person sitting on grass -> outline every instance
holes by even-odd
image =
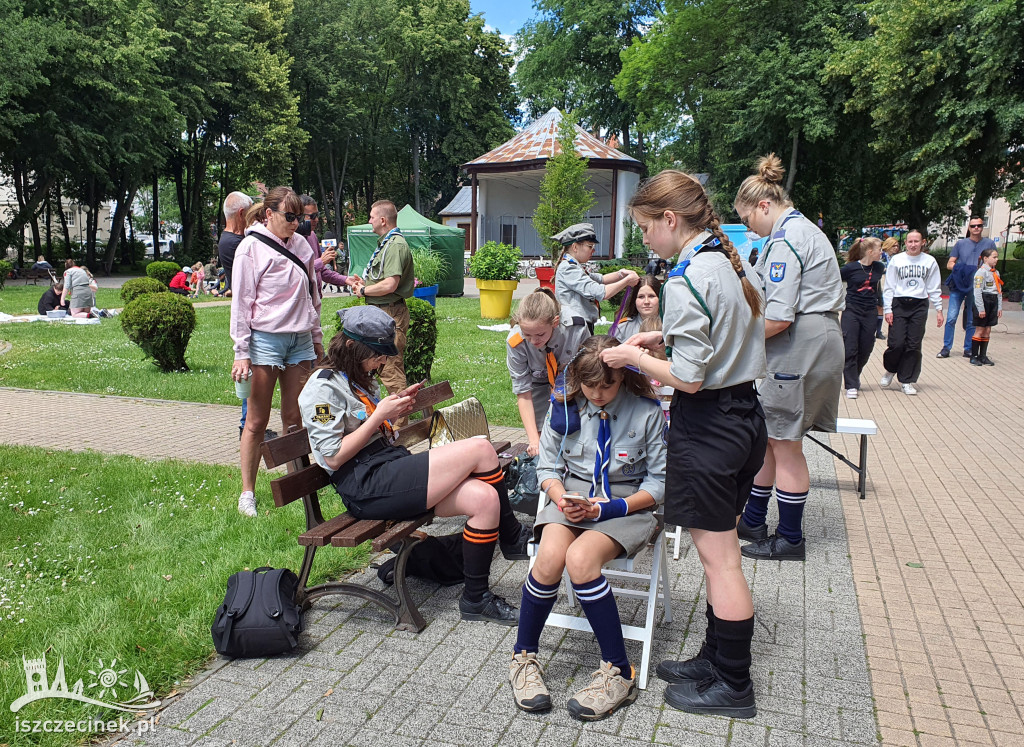
[[[180,270],[176,274],[169,283],[169,288],[170,292],[180,295],[187,296],[190,294],[191,286],[191,276],[194,270],[189,266],[185,266]]]
[[[67,311],[69,309],[68,305],[64,304],[61,297],[64,287],[63,281],[60,280],[45,291],[39,301],[37,309],[40,316],[45,316],[48,311],[59,310]]]
[[[325,355],[323,365],[310,376],[299,395],[298,405],[315,461],[327,471],[348,512],[359,519],[402,520],[416,517],[432,509],[437,516],[467,516],[462,542],[465,587],[459,605],[462,619],[489,621],[513,627],[518,623],[518,610],[488,589],[490,567],[496,543],[508,560],[525,559],[530,532],[519,523],[509,503],[503,473],[492,445],[485,439],[464,439],[415,454],[397,444],[393,421],[412,413],[420,383],[378,400],[377,372],[386,357],[396,355],[395,320],[380,308],[368,305],[348,309],[343,318],[344,329],[334,336]]]

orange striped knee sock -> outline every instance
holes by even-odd
[[[516,543],[519,539],[522,528],[520,522],[516,517],[510,503],[504,472],[500,467],[495,467],[493,471],[471,473],[470,477],[484,481],[494,487],[498,495],[500,508],[498,529],[501,545],[510,545]]]
[[[464,528],[462,545],[465,587],[464,596],[468,601],[477,602],[481,600],[488,589],[490,566],[498,536],[497,528],[482,530],[475,529],[467,523]]]

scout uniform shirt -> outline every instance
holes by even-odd
[[[343,373],[329,369],[319,369],[309,378],[300,393],[298,403],[303,424],[306,429],[315,461],[331,475],[334,471],[326,465],[325,459],[338,453],[344,436],[357,430],[368,417],[367,405],[359,398],[357,390]],[[379,438],[384,438],[383,432]],[[369,443],[375,443],[373,438]]]
[[[607,471],[612,497],[626,497],[640,490],[647,491],[659,506],[664,500],[667,447],[665,440],[666,421],[659,402],[633,395],[621,389],[619,394],[603,408],[608,415],[610,430]],[[598,451],[601,409],[579,396],[580,429],[563,437],[552,429],[550,422],[545,424],[541,436],[537,470],[539,484],[551,478],[560,480],[567,489],[603,497],[603,476],[595,471]],[[651,510],[638,511],[609,521],[570,523],[553,503],[549,502],[537,515],[537,524],[556,523],[599,531],[617,540],[631,557],[646,545],[657,523]],[[560,407],[563,403],[554,402],[551,407]]]
[[[691,260],[685,271],[685,278],[670,274],[663,288],[663,333],[670,357],[672,375],[684,382],[702,381],[701,389],[720,389],[752,381],[766,375],[764,320],[752,314],[743,294],[743,287],[728,257],[719,251],[702,248],[704,242],[713,236],[705,232],[688,244],[680,254],[680,261]],[[749,280],[753,277],[750,265],[740,260]]]
[[[507,339],[507,365],[512,379],[513,393],[517,395],[530,392],[534,386],[545,384],[553,388],[557,374],[569,362],[586,339],[592,335],[583,323],[572,326],[555,328],[550,339],[543,349],[536,347],[525,340],[518,325],[512,328]]]
[[[561,306],[561,323],[565,326],[573,325],[572,316],[582,317],[586,323],[592,325],[597,321],[599,314],[598,303],[605,299],[605,288],[602,275],[598,273],[587,273],[581,264],[568,255],[558,264],[555,279],[555,296]]]
[[[643,320],[638,314],[636,318],[622,319],[617,328],[614,337],[621,342],[624,343],[634,335],[640,332]]]
[[[1002,295],[1001,291],[1003,283],[997,272],[995,272],[986,265],[982,265],[975,273],[973,297],[976,311],[985,311],[983,294],[989,294],[997,298],[997,311],[1002,310]]]
[[[754,268],[760,278],[766,299],[765,320],[793,322],[797,314],[840,312],[845,308],[845,294],[835,253],[826,236],[810,221],[793,208],[779,216]]]
[[[396,227],[380,239],[365,269],[363,279],[369,288],[386,277],[399,276],[398,286],[392,294],[370,297],[366,299],[367,303],[382,306],[412,297],[415,279],[412,256],[406,240]]]

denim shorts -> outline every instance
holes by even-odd
[[[249,354],[251,364],[281,368],[317,359],[313,346],[311,332],[291,333],[274,333],[257,330],[252,330],[250,335]]]

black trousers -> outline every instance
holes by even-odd
[[[915,383],[920,375],[922,358],[921,348],[928,312],[929,299],[898,297],[893,300],[892,310],[893,320],[888,337],[888,346],[883,357],[883,364],[886,371],[897,374],[897,378],[900,383]]]
[[[841,316],[841,327],[845,345],[844,384],[846,389],[860,389],[860,375],[874,348],[877,317],[876,307],[861,309],[848,306]]]

